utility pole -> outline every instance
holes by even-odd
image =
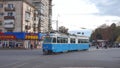
[[[59,31],[58,24],[58,20],[56,20],[56,30]]]
[[[59,33],[59,25],[58,27],[59,23],[58,21],[59,15],[60,14],[58,14],[56,22],[56,29]]]
[[[57,20],[53,20],[51,21],[55,23],[55,28],[56,26],[55,30],[58,31],[59,31],[59,25],[58,27],[59,23],[58,19],[59,15],[57,16]]]

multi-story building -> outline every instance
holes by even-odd
[[[46,33],[44,32],[50,32],[52,28],[51,23],[52,18],[51,20],[52,16],[51,18],[52,14],[52,0],[27,0],[28,2],[32,4],[37,8],[39,20],[38,25],[38,32]]]
[[[1,0],[0,3],[0,31],[5,32],[35,32],[37,27],[35,27],[35,24],[37,24],[37,15],[35,10],[36,10],[34,6],[30,4],[29,3],[29,2],[22,0]]]
[[[41,33],[49,32],[52,28],[51,24],[52,8],[52,0],[0,0],[0,31],[5,32],[43,32]],[[35,10],[37,11],[34,11]]]
[[[37,31],[38,25],[37,27],[38,23],[38,18],[36,9],[33,5],[28,2],[24,0],[0,0],[0,32],[37,32],[38,30]],[[16,44],[21,43],[19,44],[23,46],[21,47],[28,48],[30,47],[30,41],[28,40],[2,40],[0,38],[0,41],[2,41],[3,44],[7,46],[15,46],[17,45]],[[16,45],[12,45],[14,44],[15,44]]]
[[[51,26],[51,20],[52,10],[51,3],[52,5],[52,0],[0,0],[0,32],[35,32],[33,33],[37,32],[35,33],[40,32],[45,33],[50,31],[52,27]],[[30,44],[34,42],[35,44],[35,42],[39,43],[36,41],[31,42],[31,40],[23,40],[17,41],[19,40],[15,41],[17,40],[9,41],[3,40],[3,44],[4,43],[7,45],[11,44],[9,43],[11,42],[16,44],[19,43],[22,45],[24,46],[22,47],[29,48],[30,46]]]

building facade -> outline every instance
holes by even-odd
[[[52,28],[51,24],[52,12],[52,0],[1,0],[0,3],[0,31],[5,32],[39,32],[43,33],[50,32]]]
[[[51,24],[52,8],[51,3],[52,5],[52,0],[0,0],[0,32],[21,32],[36,33],[40,32],[43,33],[50,32],[51,28],[52,30]],[[7,46],[9,46],[11,43],[12,41],[13,46],[17,44],[17,43],[21,43],[19,44],[22,45],[23,48],[30,48],[30,44],[33,44],[33,46],[35,46],[34,43],[35,44],[42,45],[38,42],[40,41],[22,40],[1,40],[0,38],[0,41]]]
[[[0,1],[0,31],[5,32],[33,32],[37,31],[35,29],[36,26],[33,25],[37,24],[38,20],[36,14],[37,16],[35,9],[36,11],[36,8],[27,2],[23,0],[16,0],[18,1],[12,0],[2,0],[4,1]]]
[[[47,33],[45,32],[50,32],[52,28],[51,24],[52,16],[52,0],[27,0],[28,2],[32,4],[37,8],[39,21],[38,24],[38,32]]]
[[[24,0],[1,0],[0,3],[0,32],[22,32],[35,33],[33,32],[37,33],[37,28],[39,28],[35,25],[38,25],[38,18],[36,9],[33,5],[28,2]],[[0,39],[2,45],[5,45],[5,47],[17,47],[15,46],[19,43],[22,47],[23,48],[29,48],[31,43],[33,43],[29,40],[11,40],[7,39],[9,40],[4,40]],[[34,40],[33,42],[35,42]]]

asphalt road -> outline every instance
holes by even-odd
[[[38,50],[0,50],[0,68],[120,68],[120,48],[103,49],[97,49],[99,50],[92,48],[94,49],[91,49],[87,51],[82,51],[74,52],[64,53],[53,55],[42,55],[42,51],[40,49]]]

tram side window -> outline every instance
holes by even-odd
[[[66,38],[62,38],[62,43],[68,43],[68,39]]]
[[[73,38],[71,38],[70,41],[70,43],[75,43],[75,39]]]
[[[48,37],[47,36],[44,40],[44,43],[51,43],[52,38]]]
[[[88,43],[90,41],[87,39],[83,39],[82,38],[81,43]]]
[[[81,39],[78,39],[78,43],[81,43]]]
[[[61,43],[64,43],[64,38],[61,38]]]
[[[57,43],[68,43],[68,38],[57,37]]]
[[[89,43],[89,40],[87,39],[85,39],[85,43]]]
[[[81,43],[84,43],[84,39],[81,39]]]
[[[56,43],[56,38],[53,38],[53,43]]]
[[[68,43],[68,38],[65,38],[65,43]]]
[[[61,41],[62,41],[60,37],[57,37],[57,43],[61,43]]]

